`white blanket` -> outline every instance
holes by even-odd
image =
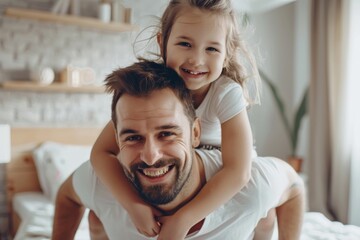
[[[303,228],[302,229],[301,236],[300,240],[360,240],[360,227],[355,226],[351,225],[345,225],[339,222],[331,221],[327,218],[321,213],[317,212],[306,212],[304,216]],[[272,239],[273,240],[278,240],[278,232],[276,227]]]
[[[53,214],[41,213],[35,213],[32,217],[28,218],[21,222],[21,224],[14,239],[15,240],[48,240],[51,238],[53,218]],[[77,232],[74,239],[77,240],[89,240],[90,238],[87,220],[88,210],[84,215],[84,216]]]
[[[37,192],[22,192],[24,193],[19,193],[14,196],[13,203],[14,211],[19,215],[21,219],[21,223],[14,239],[15,240],[41,240],[45,239],[47,240],[51,238],[53,220],[54,210],[54,206],[52,202],[48,197],[41,193]],[[87,214],[88,216],[88,209],[85,213],[81,223],[74,239],[77,240],[89,240],[90,238],[88,227]]]

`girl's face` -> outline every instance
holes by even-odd
[[[186,8],[181,11],[175,21],[168,39],[166,57],[166,65],[173,69],[183,78],[188,89],[192,90],[193,93],[197,94],[206,93],[210,83],[216,80],[221,74],[224,65],[226,54],[226,28],[224,18],[218,16],[214,14],[194,8]]]

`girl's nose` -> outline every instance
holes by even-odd
[[[203,54],[199,52],[193,51],[189,57],[188,58],[188,63],[195,66],[202,65],[204,62],[204,58]]]

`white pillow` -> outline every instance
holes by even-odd
[[[56,195],[58,190],[60,186],[67,177],[77,168],[85,161],[89,160],[90,156],[91,146],[69,145],[59,143],[51,142],[45,142],[33,151],[33,155],[35,163],[37,170],[40,185],[45,195],[55,202]]]

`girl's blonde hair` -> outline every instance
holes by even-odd
[[[250,104],[259,103],[260,79],[256,63],[254,57],[246,45],[240,34],[239,26],[237,22],[235,13],[230,0],[170,0],[169,4],[162,15],[160,25],[162,48],[162,58],[166,64],[167,43],[174,23],[181,9],[185,7],[190,7],[197,8],[204,11],[209,11],[212,13],[223,17],[228,24],[227,28],[226,51],[225,65],[222,74],[230,78],[241,85],[244,91],[245,97]]]

